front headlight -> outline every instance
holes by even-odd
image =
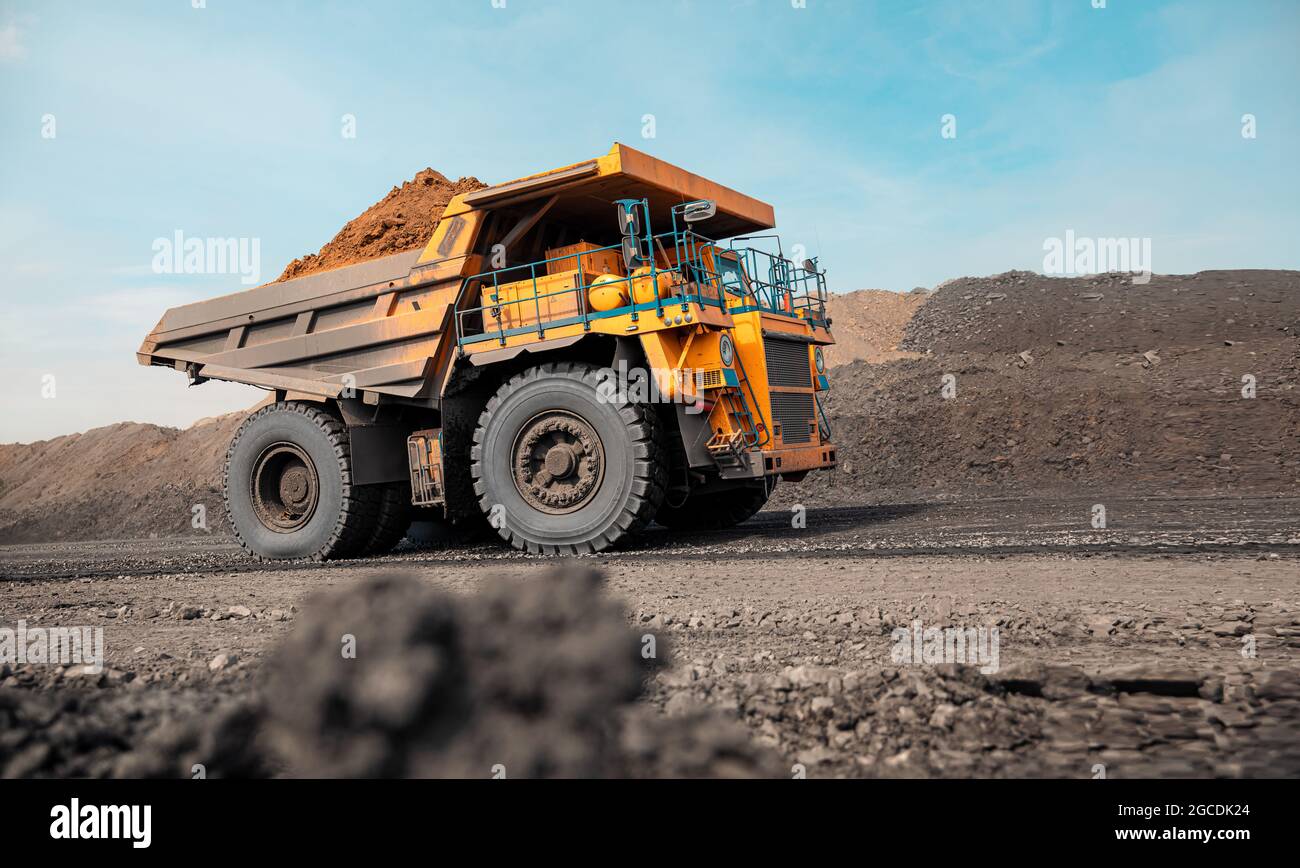
[[[725,334],[720,336],[719,345],[719,353],[721,361],[725,366],[729,367],[733,364],[734,358],[734,346],[729,336]]]
[[[816,369],[818,373],[825,373],[825,361],[823,351],[821,347],[816,347],[814,350],[814,361]]]

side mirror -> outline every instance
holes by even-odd
[[[621,234],[625,236],[640,236],[642,232],[639,213],[634,204],[621,202],[617,206],[617,217]]]
[[[802,269],[806,272],[812,274],[817,273],[816,263],[811,259],[805,259],[802,264]]]
[[[641,252],[639,238],[632,236],[624,236],[622,240],[622,249],[621,251],[626,271],[630,274],[634,269],[635,265],[643,258]]]
[[[716,202],[712,200],[698,200],[686,204],[683,209],[683,218],[686,223],[693,223],[709,219],[716,215]]]

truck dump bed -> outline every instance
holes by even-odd
[[[429,299],[422,306],[407,298],[398,306],[396,294],[428,285],[431,281],[415,282],[411,273],[420,251],[408,252],[273,284],[168,310],[137,353],[141,364],[170,364],[198,379],[219,379],[336,398],[345,387],[370,388],[405,397],[423,397],[430,359],[445,324],[449,298]]]
[[[174,367],[198,382],[215,378],[308,395],[338,397],[346,388],[374,404],[382,397],[437,406],[439,386],[455,351],[455,308],[477,302],[460,298],[465,279],[482,271],[486,252],[498,244],[513,251],[543,219],[582,231],[588,225],[612,224],[610,202],[624,196],[646,197],[653,213],[692,199],[711,199],[718,204],[714,226],[722,237],[771,228],[775,221],[769,205],[617,143],[605,156],[454,197],[425,248],[259,287],[168,310],[137,352],[140,364]]]

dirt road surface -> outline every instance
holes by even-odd
[[[732,532],[669,535],[655,528],[635,547],[581,560],[601,570],[608,592],[623,603],[634,634],[654,637],[669,665],[647,675],[641,701],[675,717],[714,707],[743,722],[754,744],[777,754],[780,768],[808,776],[971,775],[1264,775],[1300,773],[1300,498],[1143,498],[1098,496],[1081,499],[968,500],[856,508],[769,510]],[[108,673],[84,681],[98,691],[214,697],[239,695],[257,680],[262,661],[303,616],[310,593],[397,571],[455,595],[472,595],[490,575],[534,583],[553,563],[482,541],[448,550],[410,548],[374,561],[268,568],[247,562],[230,540],[208,538],[7,547],[0,552],[0,624],[103,626]],[[899,659],[916,628],[986,629],[984,646],[972,639],[963,659]],[[83,677],[46,666],[4,672],[4,687],[39,692]],[[1093,528],[1096,504],[1106,507],[1106,528]]]

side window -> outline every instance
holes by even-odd
[[[735,295],[746,295],[746,283],[741,265],[738,259],[719,254],[716,258],[721,283],[728,293]]]

